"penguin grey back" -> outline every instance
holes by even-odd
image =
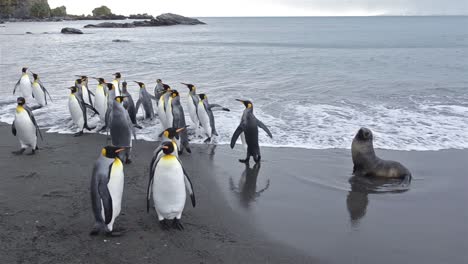
[[[185,128],[186,126],[185,116],[183,108],[180,102],[180,96],[177,96],[172,99],[172,106],[173,122],[172,127],[177,129],[180,128]],[[187,152],[191,153],[191,150],[189,146],[189,141],[188,136],[187,129],[185,129],[180,132],[181,146],[184,147],[180,149],[180,152],[182,152],[184,148]]]
[[[115,100],[113,100],[113,105],[112,114],[110,120],[110,133],[113,146],[127,147],[131,147],[132,128],[131,121],[129,116],[127,112],[124,108],[123,105]]]

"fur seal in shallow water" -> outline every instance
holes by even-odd
[[[353,140],[351,149],[353,162],[354,164],[353,173],[356,175],[376,177],[397,178],[404,178],[408,177],[411,178],[411,174],[409,170],[397,161],[382,160],[376,156],[373,145],[373,135],[370,129],[365,128],[361,128],[357,133]]]

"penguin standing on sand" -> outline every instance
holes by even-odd
[[[136,112],[138,112],[140,105],[142,105],[145,113],[145,119],[149,119],[151,120],[153,119],[155,114],[154,113],[153,105],[151,100],[155,98],[146,90],[146,87],[144,83],[135,81],[139,86],[140,88],[139,94],[139,98],[136,104]]]
[[[187,102],[189,114],[192,122],[193,122],[195,128],[198,128],[200,121],[198,120],[197,109],[199,98],[196,92],[196,87],[192,84],[181,83],[184,85],[189,89],[188,100],[188,104]]]
[[[126,149],[113,146],[107,146],[102,149],[101,154],[94,165],[91,183],[91,199],[93,212],[95,219],[95,225],[89,235],[98,235],[102,230],[108,235],[118,236],[120,234],[115,231],[113,227],[115,220],[120,213],[124,184],[124,176],[123,165],[118,154]]]
[[[38,148],[37,145],[37,134],[39,134],[42,140],[42,135],[36,121],[31,109],[26,105],[26,100],[22,97],[17,97],[17,105],[15,114],[15,118],[12,125],[12,135],[17,136],[21,146],[20,150],[13,152],[14,154],[19,155],[23,154],[26,148],[30,147],[32,151],[30,155],[33,155]]]
[[[205,141],[205,143],[211,141],[211,137],[214,135],[218,136],[215,126],[215,120],[212,112],[215,108],[219,108],[224,111],[231,111],[227,108],[225,108],[217,104],[209,104],[207,97],[205,94],[199,94],[200,100],[198,103],[197,110],[198,118],[200,122],[207,137]]]
[[[169,229],[169,220],[172,220],[172,227],[182,230],[183,226],[180,221],[183,210],[185,206],[186,196],[186,189],[190,196],[193,207],[195,207],[195,197],[192,184],[186,172],[182,166],[180,159],[175,154],[176,150],[172,142],[164,142],[162,146],[155,151],[150,166],[150,170],[149,181],[147,191],[147,211],[149,212],[151,193],[153,196],[154,206],[160,223],[163,229]],[[162,149],[163,155],[157,156]]]
[[[136,127],[140,129],[142,129],[142,127],[138,125],[136,116],[137,112],[133,99],[130,93],[128,92],[127,87],[127,82],[125,81],[123,82],[122,83],[122,96],[124,96],[123,106],[127,111],[130,117],[132,124]]]
[[[88,104],[86,104],[78,94],[78,89],[74,86],[69,88],[71,90],[71,94],[69,95],[68,104],[70,114],[75,125],[78,127],[79,131],[73,136],[79,136],[83,134],[83,129],[91,130],[95,127],[89,127],[87,121],[86,107],[94,112],[99,115],[99,112],[95,108]]]
[[[158,106],[157,113],[162,125],[162,128],[165,129],[169,127],[171,127],[167,124],[166,109],[166,102],[167,102],[166,98],[167,96],[167,100],[170,95],[171,88],[169,85],[165,84],[163,84],[164,93],[162,93],[160,97],[158,102]]]
[[[95,100],[94,105],[96,109],[100,114],[99,115],[101,122],[105,122],[105,117],[107,109],[108,104],[107,99],[107,90],[105,80],[102,78],[95,78],[98,82],[98,83],[95,94]]]
[[[166,113],[169,126],[176,129],[181,128],[186,128],[186,124],[184,111],[182,106],[180,102],[180,98],[179,94],[177,90],[172,90],[170,99],[169,99]],[[179,154],[183,154],[182,153],[184,149],[189,153],[191,153],[187,131],[188,130],[184,129],[180,132],[180,143],[178,147]]]
[[[127,164],[131,163],[130,154],[132,146],[132,136],[136,141],[136,136],[135,131],[128,113],[125,109],[122,104],[124,97],[122,96],[116,96],[113,103],[113,108],[112,113],[109,119],[110,137],[111,135],[112,145],[122,147],[126,147],[125,156],[126,157],[125,162]]]
[[[113,78],[112,84],[114,85],[115,89],[115,96],[120,96],[121,94],[121,85],[120,87],[121,74],[120,72],[116,72],[116,73],[112,75],[114,75],[114,80]],[[112,99],[113,101],[113,98]]]
[[[257,163],[261,160],[260,149],[258,141],[258,127],[262,128],[266,132],[271,139],[272,135],[268,128],[259,120],[254,116],[253,111],[253,106],[252,102],[236,99],[244,104],[245,108],[241,121],[239,125],[232,136],[230,145],[233,149],[236,142],[241,133],[244,133],[247,146],[247,154],[246,159],[238,161],[248,163],[251,156],[253,157],[255,162]]]
[[[22,74],[20,78],[16,84],[13,91],[13,94],[15,94],[16,90],[19,89],[24,98],[30,98],[32,95],[32,86],[31,81],[27,72],[28,68],[27,67],[23,67],[25,68],[22,68]]]
[[[32,84],[32,92],[33,96],[40,106],[43,107],[46,105],[47,105],[47,99],[46,94],[48,95],[50,100],[52,101],[51,97],[49,93],[44,86],[40,80],[38,74],[33,73],[33,76],[34,80]]]

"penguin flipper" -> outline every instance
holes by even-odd
[[[91,110],[98,115],[99,115],[99,112],[91,105],[83,102],[84,106],[89,109]]]
[[[159,147],[158,148],[157,147],[153,153],[153,156],[150,165],[150,169],[149,180],[147,190],[147,212],[149,212],[150,202],[151,195],[151,191],[153,183],[154,172],[159,161],[158,155],[159,153],[162,149],[163,148]]]
[[[184,179],[186,190],[187,190],[189,194],[191,199],[192,205],[194,208],[196,205],[196,201],[194,192],[192,183],[188,175],[183,167],[182,167],[184,175]],[[180,164],[182,164],[179,158],[176,159],[178,159]]]
[[[261,128],[267,133],[270,138],[272,138],[272,135],[270,131],[266,126],[266,125],[261,122],[261,121],[257,119],[257,123],[260,128]]]
[[[235,145],[237,140],[241,133],[243,133],[244,129],[243,125],[241,124],[240,124],[235,131],[231,139],[231,141],[230,145],[231,149],[233,149]]]
[[[52,102],[52,99],[49,92],[48,91],[44,86],[42,83],[42,82],[39,81],[40,88],[42,89],[45,95],[44,95],[46,103],[47,105],[47,101],[46,94],[48,95],[51,102]]]
[[[17,133],[17,132],[14,121],[12,124],[12,133],[15,137]]]
[[[15,85],[13,92],[14,95],[16,91],[16,90],[19,86],[20,84],[21,78],[20,78]]]
[[[104,208],[105,223],[106,225],[110,223],[112,219],[113,209],[112,202],[112,198],[106,184],[102,182],[100,182],[98,188],[99,195],[102,201],[102,204]],[[112,168],[112,163],[109,169],[109,175]]]
[[[210,104],[209,106],[210,110],[215,111],[217,110],[228,111],[229,113],[230,109],[224,107],[218,104]]]
[[[43,140],[43,137],[39,127],[32,112],[32,109],[27,106],[24,106],[24,108],[27,112],[36,129],[36,133],[40,135],[41,140]]]

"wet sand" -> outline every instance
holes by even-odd
[[[162,231],[157,223],[155,212],[145,213],[145,197],[149,159],[156,142],[137,141],[132,164],[125,167],[126,178],[122,214],[117,220],[116,226],[126,229],[125,235],[119,238],[89,237],[88,233],[93,223],[89,197],[89,183],[92,166],[105,140],[103,135],[87,134],[79,139],[69,135],[45,134],[45,141],[37,156],[13,156],[10,152],[18,148],[17,140],[11,135],[9,126],[1,125],[0,131],[4,137],[0,141],[0,162],[3,170],[0,191],[0,243],[1,263],[81,263],[92,262],[117,263],[275,263],[468,263],[468,175],[468,150],[456,150],[412,152],[376,150],[382,158],[399,160],[411,170],[414,176],[411,184],[374,181],[352,177],[351,151],[342,149],[316,150],[281,148],[262,148],[262,163],[260,167],[247,167],[236,160],[244,157],[244,149],[239,145],[233,150],[224,145],[193,145],[193,154],[182,156],[184,166],[191,176],[197,197],[197,208],[191,208],[188,202],[182,220],[186,231]]]
[[[242,218],[232,210],[218,189],[212,167],[208,146],[193,146],[193,155],[182,157],[184,166],[190,175],[196,192],[197,207],[192,209],[188,202],[182,218],[185,230],[181,231],[174,230],[164,231],[160,229],[154,209],[147,214],[145,201],[149,162],[156,142],[136,141],[132,164],[125,167],[125,188],[121,215],[117,218],[115,226],[125,230],[124,236],[108,238],[104,236],[92,237],[88,235],[93,225],[89,188],[92,167],[102,147],[106,142],[106,136],[91,134],[76,138],[71,135],[44,134],[44,142],[40,142],[38,155],[32,156],[15,156],[10,152],[18,148],[17,139],[11,134],[9,125],[1,124],[0,129],[0,164],[2,168],[0,190],[0,263],[289,263],[314,263],[314,258],[281,243],[272,241],[256,228],[250,220]]]

